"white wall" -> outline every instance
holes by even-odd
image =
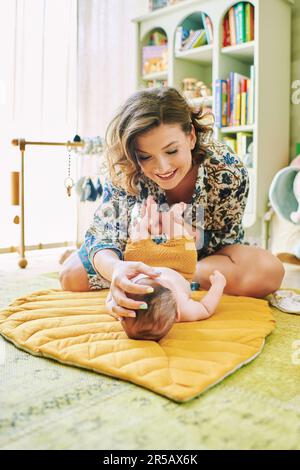
[[[79,31],[78,55],[79,73],[79,89],[78,93],[79,99],[78,132],[80,136],[104,136],[106,128],[118,107],[135,91],[136,57],[136,28],[131,19],[147,12],[148,6],[148,0],[78,0]],[[77,238],[79,244],[83,241],[85,232],[99,203],[99,198],[94,202],[79,202],[78,213],[78,229]],[[82,160],[81,172],[83,176],[91,176],[98,170],[85,156]]]
[[[76,18],[76,0],[0,0],[0,193],[0,249],[19,245],[20,235],[20,226],[12,224],[14,216],[20,213],[20,208],[10,206],[10,171],[20,171],[20,151],[11,145],[11,139],[23,137],[30,141],[65,141],[71,138],[76,127],[76,37],[77,33]],[[65,148],[59,147],[37,147],[27,146],[25,155],[25,245],[36,245],[40,243],[54,243],[76,239],[76,200],[74,195],[68,199],[64,185],[64,179],[67,175],[67,161]]]

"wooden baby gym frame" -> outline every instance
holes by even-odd
[[[11,176],[12,186],[12,205],[20,205],[20,217],[16,216],[14,219],[14,223],[21,225],[21,237],[20,241],[19,252],[20,258],[18,262],[19,267],[24,269],[27,265],[27,260],[25,256],[25,241],[24,218],[24,198],[25,190],[24,185],[25,163],[25,158],[24,160],[26,145],[54,146],[79,147],[84,147],[84,141],[74,142],[69,141],[65,142],[37,142],[27,141],[23,138],[20,139],[13,139],[11,143],[15,146],[19,147],[21,154],[21,161],[20,182],[19,180],[17,172],[12,172]]]

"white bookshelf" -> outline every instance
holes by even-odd
[[[253,168],[249,168],[250,184],[250,192],[243,222],[247,234],[262,246],[265,242],[259,238],[262,232],[261,226],[267,207],[269,186],[276,172],[289,163],[290,80],[291,22],[291,0],[251,0],[255,10],[255,39],[250,42],[226,47],[222,46],[223,20],[230,7],[239,2],[230,0],[184,0],[177,4],[157,10],[133,19],[136,25],[136,35],[137,39],[136,58],[137,74],[136,89],[145,87],[145,76],[142,78],[142,47],[146,44],[150,33],[158,29],[164,31],[168,39],[168,69],[164,76],[169,86],[174,86],[181,90],[183,77],[195,77],[212,87],[213,93],[215,80],[220,78],[227,79],[231,71],[250,76],[250,66],[254,64],[255,74],[255,90],[254,121],[252,125],[215,129],[215,137],[221,141],[223,135],[235,135],[238,131],[253,132]],[[175,51],[175,36],[177,27],[191,14],[202,11],[210,17],[213,27],[214,40],[212,44],[185,51]],[[214,113],[214,96],[209,98]]]

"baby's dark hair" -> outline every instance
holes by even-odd
[[[177,307],[175,299],[170,289],[164,287],[159,284],[153,283],[152,286],[155,292],[141,295],[139,294],[130,294],[130,298],[140,301],[146,302],[148,306],[147,310],[140,309],[135,311],[137,317],[124,317],[121,323],[128,337],[133,339],[150,340],[158,341],[167,334],[175,322]]]

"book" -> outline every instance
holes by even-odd
[[[244,77],[241,81],[241,115],[240,124],[242,125],[246,125],[247,121],[247,81],[248,83],[249,79],[244,79]]]
[[[240,2],[234,6],[235,19],[236,31],[236,43],[238,44],[242,43],[246,41],[245,26],[245,2]]]
[[[228,123],[229,126],[233,126],[234,118],[234,72],[230,72],[229,78],[230,86],[230,111]]]
[[[204,45],[207,44],[207,39],[206,35],[205,30],[202,30],[200,35],[196,38],[191,47],[192,48],[196,48]]]
[[[254,7],[251,3],[246,3],[245,8],[245,29],[246,41],[252,41],[254,38]]]
[[[254,122],[254,117],[255,97],[255,74],[254,65],[250,65],[250,85],[249,94],[248,111],[247,120],[248,124],[253,124]]]
[[[229,10],[228,14],[229,20],[230,39],[230,45],[236,45],[236,29],[235,18],[234,7],[231,7]]]
[[[186,50],[191,48],[195,41],[201,34],[202,30],[197,30],[195,31],[191,30],[189,36],[184,43],[182,47],[182,50]]]
[[[207,43],[206,35],[205,30],[201,29],[202,30],[193,31],[187,41],[182,48],[182,50],[187,50],[193,48],[199,47]]]
[[[230,83],[230,79],[227,79],[227,121],[226,125],[228,125],[230,123],[231,107],[231,98],[230,91],[231,93]]]
[[[203,12],[201,12],[201,18],[205,32],[207,40],[208,45],[209,44],[211,43],[210,32],[208,28],[208,23],[207,25],[206,19],[208,18],[206,14]]]
[[[222,126],[227,126],[227,83],[226,79],[221,81],[222,89],[221,110],[221,118]]]
[[[213,30],[212,23],[210,17],[206,15],[205,19],[206,23],[209,36],[209,44],[212,44],[213,42]]]
[[[228,14],[227,14],[224,19],[223,26],[223,47],[226,47],[231,45],[230,31],[229,22],[229,18]]]
[[[235,84],[234,82],[235,94],[234,108],[235,110],[234,117],[234,121],[233,125],[235,126],[239,126],[241,121],[241,82],[238,78],[237,73],[235,76]]]
[[[234,105],[234,115],[233,126],[237,126],[241,124],[241,83],[243,79],[246,80],[250,78],[246,76],[238,73],[234,73],[234,98],[235,96],[233,107]]]
[[[224,124],[224,117],[227,113],[225,115],[226,109],[226,105],[227,99],[223,98],[223,95],[226,89],[227,85],[227,81],[222,79],[217,79],[215,83],[215,97],[216,101],[215,112],[215,126],[221,128]]]

